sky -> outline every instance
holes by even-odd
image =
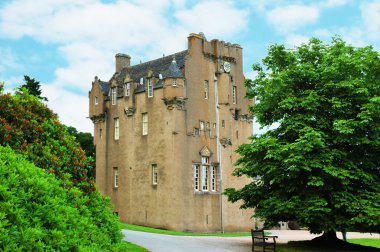
[[[187,38],[189,34],[203,32],[208,40],[217,39],[236,44],[240,44],[243,48],[244,75],[248,78],[255,78],[251,68],[252,64],[260,62],[266,55],[269,46],[276,43],[292,48],[306,42],[312,37],[316,37],[328,43],[333,36],[339,36],[348,43],[358,47],[372,45],[376,51],[380,51],[380,0],[212,0],[53,0],[0,0],[0,82],[5,82],[5,91],[11,91],[23,83],[23,76],[27,75],[41,82],[42,96],[48,97],[47,105],[56,112],[62,122],[83,132],[93,132],[93,125],[88,116],[88,93],[95,76],[107,82],[115,71],[115,53],[124,53],[130,55],[132,65],[144,62],[187,49]]]

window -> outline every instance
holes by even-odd
[[[114,138],[115,140],[119,140],[119,118],[115,118],[114,121]]]
[[[203,121],[200,121],[200,130],[203,131],[205,127],[205,125]]]
[[[215,192],[216,190],[216,168],[215,166],[211,166],[211,191]]]
[[[206,136],[211,137],[211,129],[207,128],[206,127],[205,134]]]
[[[206,79],[204,82],[204,99],[208,99],[208,91],[209,87],[208,82]]]
[[[157,185],[158,179],[158,175],[157,166],[158,165],[154,164],[152,166],[152,183],[153,185]]]
[[[200,133],[199,128],[194,128],[194,136],[200,136]]]
[[[112,105],[116,105],[117,95],[117,89],[118,88],[115,87],[111,88],[111,99]]]
[[[102,129],[100,129],[99,132],[99,138],[102,139]]]
[[[225,122],[226,121],[222,120],[222,128],[225,128]]]
[[[147,135],[148,133],[148,115],[147,113],[143,113],[142,116],[142,135]]]
[[[173,79],[172,82],[172,86],[177,86],[176,79]]]
[[[153,85],[152,80],[150,77],[148,80],[148,97],[153,97]]]
[[[213,128],[216,129],[216,123],[213,123]]]
[[[98,100],[98,96],[95,96],[94,102],[96,106],[97,104],[98,106],[99,101]]]
[[[125,86],[125,96],[130,96],[130,90],[131,86],[130,83],[126,83]]]
[[[116,167],[114,167],[114,188],[117,188],[119,184],[118,181],[119,183],[118,178],[118,168]]]
[[[237,88],[238,87],[234,86],[232,88],[232,96],[233,104],[236,104],[237,102]]]
[[[207,191],[209,190],[208,185],[209,176],[208,171],[209,173],[208,169],[209,167],[205,165],[202,165],[202,191]]]
[[[199,169],[200,169],[199,165],[195,165],[193,166],[194,168],[194,187],[195,191],[199,191],[200,189],[200,173]]]
[[[217,192],[217,170],[218,172],[217,166],[211,165],[210,166],[210,161],[208,156],[202,156],[201,159],[201,163],[199,164],[193,164],[193,169],[194,191],[197,192],[201,191],[204,192]]]
[[[143,85],[144,83],[144,78],[142,76],[140,79],[140,85]]]

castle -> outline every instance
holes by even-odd
[[[94,143],[96,147],[96,183],[102,195],[109,196],[121,220],[128,223],[174,230],[209,232],[238,231],[248,230],[254,226],[253,211],[239,209],[239,203],[230,203],[222,193],[225,188],[232,187],[239,188],[248,183],[250,178],[232,176],[233,166],[239,156],[234,152],[238,146],[248,141],[248,137],[252,134],[252,118],[248,111],[249,100],[244,99],[245,91],[242,63],[242,48],[238,45],[216,40],[207,41],[203,34],[191,33],[188,38],[188,49],[178,53],[136,65],[130,66],[130,56],[123,54],[116,54],[115,73],[107,83],[95,77],[89,96],[89,115],[94,125]]]

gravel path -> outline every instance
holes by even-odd
[[[229,252],[233,251],[238,252],[247,252],[251,251],[251,237],[211,237],[189,236],[177,236],[157,234],[127,230],[123,230],[124,240],[144,247],[153,252]],[[311,235],[308,231],[298,230],[267,230],[273,234],[278,236],[277,242],[282,243],[286,243],[291,240],[293,241],[300,240],[310,240],[318,235]],[[350,232],[346,235],[348,239],[353,238],[380,238],[380,234],[358,233],[354,232]],[[341,234],[337,233],[338,237],[341,238]]]

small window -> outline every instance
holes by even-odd
[[[116,105],[117,97],[117,88],[115,87],[114,86],[111,90],[111,101],[112,105]]]
[[[207,128],[206,127],[205,134],[206,136],[211,137],[211,129]]]
[[[159,79],[162,80],[163,78],[162,74],[160,72],[159,77]]]
[[[238,87],[234,86],[232,88],[232,96],[233,104],[236,104],[237,102],[237,88]]]
[[[99,138],[102,139],[102,129],[100,129],[99,132]]]
[[[140,79],[140,85],[143,85],[144,83],[144,78],[142,76]]]
[[[226,121],[222,120],[222,128],[225,128],[225,122]]]
[[[209,189],[209,166],[207,165],[202,165],[202,190],[204,191],[208,191]]]
[[[116,167],[114,167],[114,188],[118,188],[119,184],[118,177],[118,168]]]
[[[158,179],[158,175],[157,166],[158,165],[154,164],[152,166],[152,183],[153,185],[157,185]]]
[[[176,79],[173,79],[172,82],[172,86],[177,86]]]
[[[95,96],[94,102],[96,106],[97,104],[98,106],[99,101],[98,96]]]
[[[147,113],[143,113],[142,116],[142,135],[148,135],[148,115]]]
[[[204,82],[204,99],[208,99],[208,95],[209,89],[208,81],[206,79]]]
[[[125,95],[126,97],[130,96],[130,90],[131,86],[130,83],[126,83],[125,86]]]
[[[234,118],[234,120],[238,120],[239,116],[239,109],[235,109]]]
[[[114,121],[114,138],[115,140],[119,140],[119,118],[115,118]]]
[[[200,130],[203,131],[205,127],[205,125],[203,121],[200,121]]]
[[[215,166],[211,166],[211,191],[215,192],[216,190],[216,168]]]
[[[148,81],[148,97],[153,97],[153,83],[151,78],[149,78]]]
[[[194,189],[195,191],[199,191],[200,189],[200,167],[199,165],[195,165],[193,166],[194,172]]]
[[[194,136],[200,136],[200,133],[199,128],[194,128]]]
[[[213,123],[213,128],[216,129],[216,123]]]
[[[209,164],[209,157],[202,156],[202,160],[201,158],[202,164]]]

